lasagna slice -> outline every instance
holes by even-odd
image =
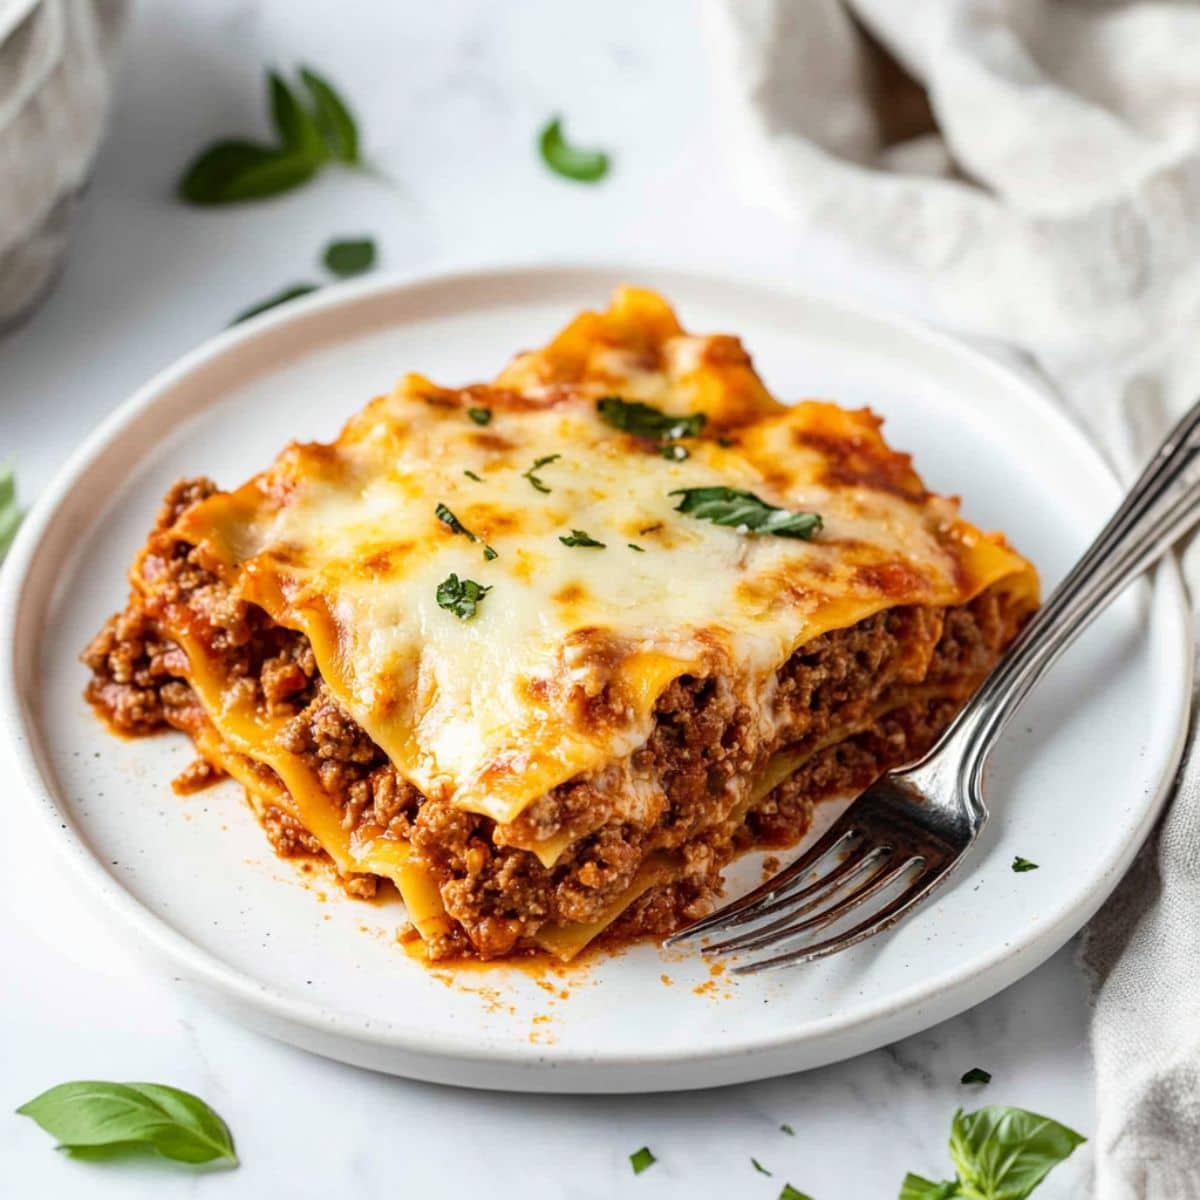
[[[350,420],[334,443],[291,444],[266,471],[230,492],[201,479],[176,485],[132,570],[132,598],[86,650],[89,700],[122,733],[145,733],[173,725],[193,738],[201,759],[176,784],[186,790],[228,773],[242,783],[278,852],[327,858],[353,896],[394,884],[427,956],[496,958],[541,949],[568,959],[589,943],[663,935],[705,911],[720,892],[722,867],[745,849],[795,844],[821,798],[853,792],[928,748],[1037,606],[1037,574],[999,535],[982,533],[959,517],[957,501],[928,493],[906,457],[884,443],[876,416],[811,400],[787,406],[771,398],[735,337],[687,335],[661,297],[623,288],[606,312],[581,314],[544,349],[519,355],[491,384],[452,389],[413,374]]]

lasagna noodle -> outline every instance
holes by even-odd
[[[687,336],[664,301],[650,293],[624,288],[607,312],[583,314],[543,350],[521,355],[489,386],[450,391],[413,375],[351,419],[334,443],[289,446],[272,467],[233,492],[219,492],[185,509],[171,530],[239,597],[308,639],[322,680],[341,706],[420,793],[507,826],[558,785],[626,759],[648,740],[660,696],[679,677],[727,676],[745,696],[762,695],[785,662],[812,640],[898,606],[958,607],[992,589],[1029,611],[1037,604],[1037,574],[1000,536],[982,533],[959,516],[957,502],[928,493],[908,461],[885,444],[876,417],[815,400],[784,406],[766,392],[735,338]],[[368,872],[394,880],[422,937],[431,941],[450,926],[434,876],[406,843],[387,837],[356,839],[310,766],[280,745],[282,723],[249,707],[184,620],[165,629],[187,654],[190,680],[224,747],[200,748],[263,799],[264,783],[239,763],[239,755],[269,767],[282,785],[270,795],[316,838],[341,873]],[[749,534],[678,512],[678,489],[718,486],[750,491],[783,508],[820,512],[824,530],[812,541]],[[664,457],[659,442],[615,429],[600,417],[598,401],[613,395],[707,422],[679,459]],[[679,876],[675,858],[655,853],[597,920],[541,929],[538,943],[566,957],[576,952],[648,890]],[[491,589],[469,622],[438,607],[437,586],[452,573]],[[546,868],[556,864],[575,838],[564,831],[527,847]],[[735,818],[761,794],[747,784],[730,802]],[[564,547],[562,537],[579,529],[602,547]],[[783,757],[768,765],[766,778],[801,764]],[[459,527],[439,519],[437,505],[449,507]],[[467,414],[488,412],[486,426]]]

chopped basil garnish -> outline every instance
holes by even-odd
[[[790,1125],[785,1123],[780,1125],[780,1131],[790,1136],[795,1136],[795,1131]]]
[[[792,511],[771,505],[752,493],[722,486],[713,486],[672,490],[669,494],[683,496],[675,510],[723,526],[735,527],[739,532],[752,532],[807,540],[820,531],[823,519],[816,513]]]
[[[645,549],[637,544],[631,543],[627,543],[627,547],[632,550],[638,552],[644,553]]]
[[[480,426],[485,426],[489,424],[492,418],[493,414],[492,410],[486,407],[470,407],[466,411],[469,418],[476,424]]]
[[[528,480],[539,492],[550,493],[552,489],[534,474],[541,468],[560,459],[562,455],[552,454],[538,458],[528,470],[524,472],[522,477]]]
[[[544,163],[558,175],[579,182],[596,182],[607,174],[610,163],[609,156],[602,151],[577,148],[567,142],[562,130],[561,119],[555,116],[540,131],[538,142],[540,154]]]
[[[706,414],[699,413],[682,416],[673,415],[639,401],[627,401],[617,396],[608,396],[597,401],[597,411],[603,421],[617,429],[639,436],[660,439],[672,439],[697,436],[707,422]]]
[[[188,1164],[222,1162],[233,1168],[239,1164],[228,1126],[206,1103],[190,1093],[160,1084],[77,1081],[54,1086],[15,1110],[29,1117],[60,1142],[59,1148],[73,1157],[97,1159],[146,1149],[169,1159]]]
[[[751,1157],[750,1160],[754,1168],[757,1172],[769,1177],[773,1175],[771,1171],[762,1166],[756,1158]]]
[[[657,1161],[653,1153],[646,1147],[642,1147],[629,1156],[634,1175],[642,1173]]]
[[[1052,1119],[1018,1108],[994,1105],[966,1114],[960,1109],[953,1115],[950,1138],[950,1152],[958,1177],[952,1181],[933,1181],[911,1173],[905,1176],[900,1192],[900,1200],[948,1200],[952,1197],[973,1197],[982,1200],[1023,1200],[1038,1188],[1050,1171],[1087,1139]]]
[[[435,511],[437,518],[453,532],[467,537],[471,542],[478,543],[481,539],[471,531],[467,529],[451,510],[444,504],[439,502],[436,506]],[[485,559],[490,560],[498,558],[498,552],[485,543],[483,549]]]
[[[1039,865],[1018,855],[1014,857],[1011,867],[1012,871],[1018,873],[1026,872],[1038,869]]]
[[[436,597],[438,605],[463,620],[471,619],[485,596],[492,590],[492,586],[484,586],[471,579],[461,579],[453,573],[437,586]]]
[[[477,482],[483,482],[482,478],[474,472],[468,469],[463,471],[463,475]]]
[[[961,1078],[961,1083],[965,1085],[974,1084],[986,1084],[990,1082],[992,1078],[992,1074],[982,1068],[974,1067],[963,1074]]]
[[[585,531],[572,528],[570,536],[560,536],[559,539],[565,546],[574,547],[606,548],[606,544],[594,539]]]
[[[376,259],[376,246],[371,238],[336,240],[328,244],[324,253],[323,260],[328,270],[339,277],[350,277],[370,270]]]
[[[679,443],[668,443],[662,447],[660,453],[663,458],[672,461],[681,461],[690,457],[690,453],[686,447]]]

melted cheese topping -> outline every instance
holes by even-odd
[[[996,584],[1036,596],[1035,572],[997,536],[983,534],[959,518],[955,501],[927,494],[906,457],[888,449],[875,416],[814,401],[782,406],[766,392],[734,338],[687,336],[659,297],[627,288],[607,313],[582,315],[545,350],[520,356],[492,385],[449,391],[413,374],[363,409],[332,444],[293,445],[265,472],[232,493],[218,493],[185,513],[176,528],[243,597],[310,638],[321,674],[343,706],[422,793],[505,823],[559,783],[628,756],[652,732],[655,701],[682,674],[721,673],[758,688],[806,641],[897,604],[958,605]],[[775,506],[820,513],[824,528],[812,541],[747,533],[678,512],[672,490],[717,485],[749,490]],[[657,442],[620,432],[599,418],[596,400],[614,394],[682,416],[703,411],[709,420],[682,460],[665,459]],[[489,588],[468,621],[438,605],[438,586],[452,574]],[[296,768],[264,750],[264,729],[253,752],[287,778]],[[564,545],[574,529],[583,531],[604,548]],[[438,519],[441,503],[476,540]],[[493,414],[485,426],[467,414],[480,407]],[[351,857],[361,866],[371,852],[360,846]]]

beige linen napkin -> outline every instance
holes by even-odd
[[[747,182],[750,195],[922,273],[947,324],[1016,345],[1032,355],[1120,469],[1129,473],[1200,390],[1200,8],[1198,4],[1024,0],[705,0],[710,49],[729,137],[730,168]],[[1126,879],[1086,932],[1081,958],[1093,986],[1092,1040],[1097,1074],[1096,1184],[1100,1200],[1196,1200],[1200,1195],[1200,756],[1193,736],[1168,814]],[[1184,562],[1193,597],[1200,586],[1200,556],[1193,548]]]

